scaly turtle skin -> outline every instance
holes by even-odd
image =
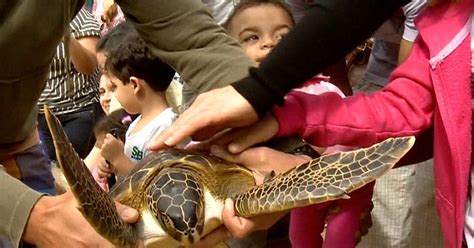
[[[347,193],[351,192],[374,180],[388,170],[410,149],[414,142],[414,137],[388,139],[371,147],[348,152],[343,152],[317,158],[275,177],[261,185],[256,186],[251,171],[238,165],[210,156],[177,149],[170,149],[152,153],[140,163],[107,194],[96,184],[87,168],[75,152],[64,133],[59,122],[45,106],[45,116],[53,138],[58,160],[70,187],[78,202],[80,211],[97,232],[119,247],[134,247],[138,238],[144,239],[146,247],[175,247],[181,245],[191,245],[222,224],[221,217],[224,199],[229,198],[234,199],[236,212],[239,216],[248,217],[271,213],[347,197]],[[116,211],[113,200],[123,203],[138,210],[141,217],[137,225],[129,225],[123,222]]]

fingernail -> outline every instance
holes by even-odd
[[[232,143],[228,145],[228,148],[229,152],[233,153],[234,154],[239,153],[240,151],[239,146],[235,144]]]
[[[174,146],[175,142],[174,138],[173,137],[171,137],[167,139],[163,142],[165,145],[172,147],[170,146]]]
[[[135,214],[135,210],[128,208],[126,208],[122,213],[123,220],[124,219],[129,219],[133,218]]]

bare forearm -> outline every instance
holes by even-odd
[[[101,158],[100,152],[100,148],[96,146],[94,146],[93,149],[92,149],[84,160],[84,162],[89,169],[89,170],[93,171],[92,170],[99,162]]]
[[[95,53],[93,49],[95,49],[95,45],[97,41],[97,37],[90,37],[82,38],[81,40],[77,40],[71,37],[70,42],[69,53],[70,51],[71,60],[75,68],[81,73],[88,75],[93,75],[97,67],[97,63]]]
[[[140,35],[154,51],[166,62],[178,71],[183,78],[192,88],[200,93],[227,85],[247,75],[249,66],[254,65],[235,40],[228,36],[222,27],[215,23],[206,6],[199,0],[172,0],[146,1],[149,8],[142,8],[140,2],[131,0],[117,0],[128,20],[135,24]]]

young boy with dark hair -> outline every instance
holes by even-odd
[[[130,125],[127,131],[124,144],[108,133],[105,138],[101,150],[101,154],[112,166],[105,163],[99,164],[99,176],[108,176],[112,173],[122,176],[127,174],[135,164],[142,160],[149,151],[147,147],[149,142],[153,140],[162,130],[170,125],[177,116],[168,105],[165,92],[171,81],[175,72],[170,66],[154,55],[141,38],[137,35],[131,35],[128,39],[110,52],[105,65],[115,96],[127,113],[139,115]]]

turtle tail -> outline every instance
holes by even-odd
[[[250,217],[262,214],[277,212],[343,198],[348,198],[347,194],[375,180],[394,166],[410,149],[414,145],[415,137],[391,138],[367,148],[346,152],[340,152],[317,158],[299,166],[241,194],[237,195],[234,201],[237,215],[244,217]]]
[[[134,228],[122,220],[116,209],[114,201],[104,192],[94,180],[89,170],[73,148],[63,130],[60,122],[51,112],[46,105],[44,108],[45,117],[50,131],[52,135],[58,161],[71,190],[75,197],[78,203],[78,208],[87,221],[94,227],[97,232],[115,245],[122,247],[136,247],[137,235]]]

